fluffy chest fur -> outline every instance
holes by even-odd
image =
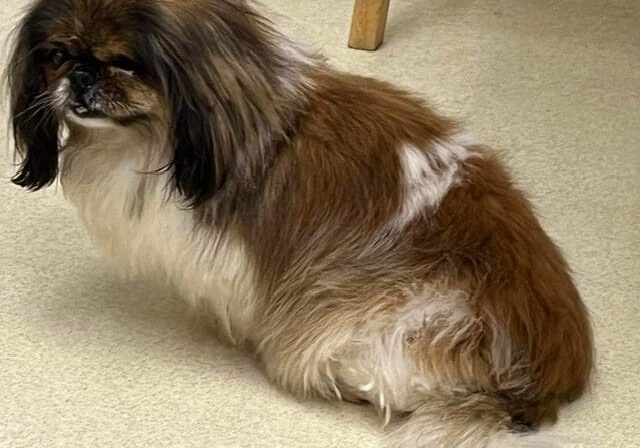
[[[154,153],[144,142],[132,135],[121,135],[105,144],[105,139],[95,138],[98,143],[75,147],[71,146],[66,152],[61,180],[65,194],[76,207],[83,222],[92,238],[118,270],[124,274],[150,278],[173,286],[178,294],[197,306],[205,308],[213,314],[220,330],[233,344],[249,337],[253,320],[256,289],[254,270],[244,245],[230,230],[222,233],[210,226],[205,229],[199,226],[194,212],[171,195],[166,187],[170,180],[167,173],[150,173],[163,165],[159,160],[149,160],[148,154]]]

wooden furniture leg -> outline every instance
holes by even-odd
[[[389,8],[390,0],[355,0],[354,14],[353,16],[349,46],[356,49],[375,50],[382,44],[384,36]]]

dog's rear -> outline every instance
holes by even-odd
[[[464,182],[451,190],[431,220],[423,242],[432,256],[439,252],[443,270],[465,287],[469,317],[458,322],[444,321],[446,325],[427,330],[417,350],[413,350],[414,359],[437,384],[436,391],[428,392],[399,433],[400,447],[474,447],[552,446],[550,439],[532,432],[544,424],[555,422],[559,407],[578,398],[586,390],[593,366],[592,338],[586,310],[573,283],[562,255],[540,227],[527,200],[513,186],[499,162],[489,154],[465,161]]]
[[[437,328],[434,337],[426,337],[414,359],[431,375],[439,378],[437,390],[428,392],[397,434],[399,447],[462,447],[467,448],[519,447],[555,447],[548,438],[535,432],[542,424],[555,422],[559,407],[580,397],[587,387],[593,366],[592,337],[586,310],[573,284],[562,256],[540,227],[522,195],[510,185],[510,181],[498,163],[489,156],[470,161],[466,169],[467,182],[452,191],[434,217],[435,228],[446,229],[446,240],[430,239],[430,243],[443,249],[442,255],[448,258],[447,264],[468,287],[468,308],[472,315],[471,323],[463,321],[455,334],[449,327],[450,337],[441,338]]]
[[[587,386],[592,367],[591,332],[585,308],[575,288],[562,255],[541,228],[523,194],[513,184],[499,159],[458,132],[455,125],[389,85],[362,78],[322,72],[311,75],[316,87],[293,144],[297,151],[283,154],[279,166],[287,175],[287,190],[283,191],[280,176],[267,185],[265,195],[275,200],[279,216],[258,224],[266,236],[261,239],[263,270],[277,288],[271,291],[259,335],[261,356],[272,379],[296,394],[315,394],[370,401],[386,415],[410,413],[397,435],[401,447],[472,447],[511,446],[516,439],[530,445],[536,440],[530,433],[544,423],[555,420],[559,406],[580,396]],[[285,222],[298,233],[283,233],[276,222]],[[345,179],[343,183],[326,183],[333,178]],[[339,163],[352,157],[353,163]]]

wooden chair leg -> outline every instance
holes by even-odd
[[[383,42],[386,25],[390,2],[390,0],[355,0],[354,15],[353,15],[349,45],[352,48],[368,50],[376,50]]]

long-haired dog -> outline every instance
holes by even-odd
[[[549,446],[533,432],[541,424],[555,419],[560,405],[578,398],[587,388],[592,367],[592,338],[586,311],[558,249],[541,228],[530,205],[494,154],[465,137],[456,123],[439,115],[418,99],[383,82],[337,72],[319,58],[300,50],[242,0],[37,0],[20,24],[9,71],[13,127],[21,166],[13,182],[32,191],[47,186],[59,176],[65,194],[75,206],[94,240],[124,273],[151,276],[173,286],[187,300],[212,312],[221,334],[232,343],[255,350],[269,378],[293,394],[372,403],[385,418],[401,421],[394,440],[398,447],[440,447]]]

